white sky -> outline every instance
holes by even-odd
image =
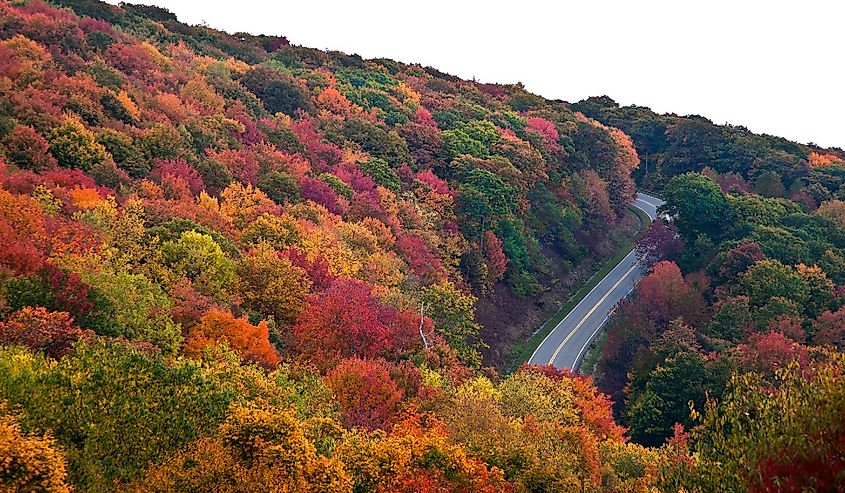
[[[845,2],[834,0],[698,0],[578,0],[525,0],[506,2],[474,0],[424,0],[411,3],[400,0],[319,1],[315,0],[274,1],[132,0],[165,7],[189,24],[204,24],[230,32],[285,35],[293,44],[358,54],[366,58],[382,57],[431,66],[461,77],[503,83],[522,81],[528,89],[549,98],[574,102],[592,95],[609,95],[621,104],[640,104],[661,112],[704,115],[717,123],[729,123],[803,142],[845,148]]]

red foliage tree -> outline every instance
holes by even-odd
[[[405,399],[411,398],[417,396],[423,388],[421,371],[415,364],[408,360],[405,360],[395,365],[391,366],[390,376],[404,395]]]
[[[243,183],[255,185],[258,179],[260,168],[259,162],[253,153],[243,149],[225,149],[227,150],[217,151],[210,150],[208,153],[209,157],[222,163],[235,178]]]
[[[350,185],[355,192],[372,192],[375,188],[375,184],[371,177],[363,173],[359,167],[351,164],[352,163],[347,163],[344,165],[340,165],[334,168],[333,174],[334,174],[343,181]]]
[[[0,344],[17,344],[25,346],[34,351],[43,351],[52,357],[58,358],[66,353],[74,342],[89,334],[74,324],[73,319],[67,312],[50,312],[42,307],[31,307],[27,306],[14,313],[5,321],[0,323]]]
[[[443,147],[444,143],[440,131],[433,119],[429,122],[423,122],[417,121],[407,123],[398,128],[400,134],[408,144],[413,158],[416,165],[414,169],[420,169],[431,166],[443,165],[441,161],[439,164],[437,158]]]
[[[339,406],[343,423],[347,426],[369,430],[386,429],[397,415],[403,394],[391,376],[392,365],[382,359],[370,360],[353,358],[345,360],[328,374],[325,378],[326,385],[331,388]]]
[[[806,334],[802,324],[802,318],[788,315],[782,315],[770,321],[768,328],[771,331],[780,333],[796,342],[804,343],[806,339]]]
[[[706,166],[702,171],[703,174],[712,178],[720,187],[725,193],[734,192],[746,193],[750,191],[750,188],[742,176],[737,173],[730,173],[720,174],[711,168]]]
[[[415,122],[437,128],[437,123],[434,119],[429,111],[423,107],[419,107],[415,113]]]
[[[396,241],[396,248],[408,264],[413,272],[427,281],[432,282],[442,279],[443,275],[443,267],[439,258],[433,254],[421,239],[415,236],[403,236]]]
[[[258,127],[257,121],[252,118],[243,103],[239,101],[235,101],[228,106],[225,111],[226,116],[235,120],[239,123],[244,126],[244,131],[236,135],[240,141],[248,145],[252,145],[257,144],[265,140],[266,136]]]
[[[436,193],[443,195],[450,195],[454,196],[457,194],[452,190],[450,190],[448,183],[435,175],[432,170],[429,169],[416,173],[415,179],[430,186]]]
[[[281,257],[289,259],[293,265],[302,269],[306,272],[311,283],[311,287],[312,291],[319,291],[325,289],[330,286],[335,277],[329,272],[329,265],[323,254],[318,254],[313,261],[309,261],[307,254],[294,247],[289,247],[279,254]]]
[[[81,321],[89,312],[94,307],[94,303],[89,298],[90,286],[85,283],[78,274],[61,269],[50,262],[46,262],[41,274],[50,288],[53,296],[52,308],[68,312]]]
[[[813,325],[814,330],[813,341],[816,345],[831,344],[841,349],[845,346],[845,307],[842,307],[835,311],[826,311],[817,318]]]
[[[493,281],[501,279],[505,274],[507,267],[507,259],[503,251],[501,240],[491,231],[486,231],[484,237],[483,252],[488,269],[488,273]]]
[[[322,136],[316,129],[316,123],[311,119],[307,118],[299,121],[290,127],[307,150],[307,155],[313,166],[319,171],[326,171],[329,167],[342,161],[343,155],[342,150],[336,146],[326,143],[322,140]]]
[[[197,194],[206,188],[202,178],[196,170],[186,161],[182,159],[175,159],[173,160],[157,160],[156,164],[151,173],[151,177],[161,183],[168,176],[183,180],[190,190],[192,194]]]
[[[611,206],[607,184],[594,170],[588,170],[581,173],[581,177],[585,185],[587,197],[586,198],[586,211],[588,216],[592,216],[594,220],[600,223],[605,224],[613,222],[616,218],[615,214]]]
[[[716,267],[717,280],[721,282],[727,282],[735,279],[740,274],[746,271],[750,266],[763,259],[764,255],[758,244],[753,242],[747,242],[732,248],[718,257],[714,263]]]
[[[654,265],[651,272],[642,279],[637,287],[636,296],[636,304],[631,306],[646,319],[659,326],[665,326],[669,321],[681,315],[682,305],[687,302],[689,289],[681,274],[680,270],[674,262],[662,261]]]
[[[774,331],[763,333],[756,333],[751,335],[746,343],[737,346],[738,360],[741,367],[746,370],[758,372],[769,377],[774,375],[775,370],[786,365],[792,361],[796,361],[803,367],[809,363],[809,356],[807,348],[782,334]]]
[[[6,156],[9,160],[20,168],[38,171],[55,168],[58,165],[55,159],[49,152],[49,145],[45,139],[30,126],[18,125],[3,139],[3,143],[6,148]]]
[[[309,307],[299,317],[298,322],[292,329],[295,340],[295,346],[299,353],[310,357],[321,366],[331,367],[343,358],[352,357],[368,358],[383,357],[396,357],[418,345],[418,331],[419,315],[412,312],[399,313],[392,309],[381,306],[371,292],[372,287],[363,282],[347,278],[337,278],[327,290],[308,296]],[[426,319],[429,329],[431,321]]]
[[[544,146],[549,152],[554,153],[558,152],[562,149],[559,143],[559,133],[554,123],[546,119],[539,117],[529,117],[527,120],[526,130],[536,132],[542,137]]]
[[[93,178],[88,176],[80,169],[57,169],[42,172],[40,176],[46,185],[68,189],[81,188],[90,188],[94,189],[99,188]]]
[[[170,200],[189,202],[193,195],[190,187],[184,179],[173,174],[167,173],[162,176],[159,181],[159,184],[164,197]]]
[[[216,306],[212,298],[199,293],[194,289],[191,283],[187,278],[183,278],[172,286],[168,293],[172,305],[169,311],[172,319],[176,322],[180,324],[183,330],[183,334],[187,334],[188,330],[199,323],[207,312]]]
[[[115,67],[130,76],[142,78],[158,70],[158,66],[151,52],[143,47],[139,44],[119,44],[117,43],[112,45],[106,50],[105,55],[106,59]]]
[[[840,417],[838,425],[823,433],[815,432],[808,434],[808,442],[817,446],[805,447],[785,446],[778,450],[765,451],[755,465],[755,470],[749,493],[802,493],[808,491],[831,492],[845,490],[845,480],[842,473],[845,468],[845,456],[842,452],[845,448],[845,428]]]
[[[331,212],[339,215],[343,214],[345,210],[344,204],[332,188],[325,182],[309,177],[305,177],[300,184],[301,190],[301,195],[303,199],[307,199],[324,206]]]
[[[815,199],[808,193],[802,189],[795,192],[790,198],[793,202],[799,203],[803,203],[808,210],[813,211],[817,209],[819,205]]]
[[[637,257],[642,264],[647,267],[652,265],[660,259],[673,259],[677,257],[683,248],[683,244],[678,235],[677,228],[665,221],[658,219],[651,223],[648,230],[642,239],[637,245],[636,250]]]

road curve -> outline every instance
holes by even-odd
[[[635,251],[633,250],[607,274],[546,337],[534,352],[529,360],[530,364],[545,365],[550,364],[558,368],[577,368],[588,346],[610,315],[615,305],[629,293],[644,274],[637,260]],[[634,206],[643,211],[653,220],[657,217],[657,208],[664,203],[661,199],[638,192]]]

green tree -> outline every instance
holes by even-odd
[[[79,168],[87,171],[96,165],[111,158],[104,146],[96,141],[92,132],[88,130],[80,120],[75,117],[68,116],[61,125],[56,127],[49,133],[48,138],[51,153],[61,166],[68,168]]]
[[[83,281],[93,288],[96,294],[93,310],[97,315],[98,325],[91,328],[99,334],[113,336],[122,336],[131,340],[148,342],[159,347],[168,355],[177,352],[182,339],[180,326],[173,321],[168,311],[171,305],[166,294],[159,285],[153,282],[145,275],[131,272],[129,268],[111,254],[106,255],[89,255],[68,263],[68,267],[79,275]]]
[[[791,231],[781,228],[763,226],[755,229],[749,239],[757,243],[762,251],[767,257],[777,259],[787,264],[796,264],[800,262],[808,261],[810,256],[810,248],[807,242],[795,234]]]
[[[400,187],[400,180],[398,175],[389,165],[384,159],[374,158],[360,164],[360,167],[363,173],[371,177],[376,184],[394,191],[399,191]]]
[[[777,199],[767,198],[752,194],[747,194],[729,198],[730,207],[737,222],[736,228],[751,226],[779,226],[787,215],[799,212],[800,208],[792,202],[782,199]]]
[[[537,292],[540,287],[532,270],[535,265],[533,259],[539,247],[535,237],[525,227],[524,223],[518,219],[506,219],[500,221],[496,233],[502,243],[502,248],[509,261],[507,281],[516,294],[523,296],[527,296]]]
[[[799,317],[801,313],[801,307],[794,301],[781,296],[776,296],[767,300],[764,304],[753,311],[752,321],[757,330],[762,331],[769,327],[772,322],[777,319],[784,316],[793,317]]]
[[[467,225],[472,233],[479,234],[495,224],[501,219],[517,210],[518,191],[513,187],[505,183],[496,174],[481,168],[474,168],[466,176],[459,187],[458,211],[469,220]]]
[[[717,238],[728,221],[729,211],[727,199],[719,186],[709,177],[696,173],[686,173],[675,177],[668,183],[664,191],[665,204],[661,209],[672,215],[680,232],[688,239],[692,239],[701,233],[711,238]]]
[[[58,443],[66,450],[72,482],[87,491],[113,491],[115,480],[129,480],[141,473],[148,462],[162,460],[198,436],[208,432],[221,422],[234,395],[230,392],[208,381],[199,365],[183,360],[168,363],[162,357],[152,357],[127,345],[99,342],[77,347],[73,353],[54,363],[19,348],[0,349],[0,397],[24,411],[23,423],[27,428],[41,432],[52,430]]]
[[[344,123],[342,130],[344,138],[356,143],[373,156],[385,160],[392,168],[399,168],[404,162],[412,166],[413,162],[407,143],[395,130],[387,130],[376,124],[368,121],[356,118],[351,118]]]
[[[500,136],[499,130],[496,127],[490,120],[472,120],[468,122],[460,125],[457,127],[475,141],[481,142],[487,149],[499,140]]]
[[[339,196],[345,197],[347,199],[352,199],[354,191],[352,187],[335,175],[330,173],[321,173],[318,177],[319,180],[330,186],[335,193]]]
[[[743,491],[841,491],[845,486],[845,478],[842,474],[842,446],[845,434],[845,359],[841,354],[809,370],[794,363],[775,372],[775,385],[771,386],[755,373],[736,374],[730,382],[726,394],[721,400],[709,399],[705,405],[698,408],[702,414],[699,427],[692,431],[692,450],[698,455],[699,463],[686,478],[684,486],[688,491],[706,490],[720,492]]]
[[[182,156],[186,147],[183,137],[173,126],[163,123],[156,123],[152,127],[148,128],[139,140],[138,144],[144,155],[149,160],[159,159],[166,160],[176,159]]]
[[[443,336],[447,343],[457,351],[460,358],[471,366],[478,366],[482,362],[478,350],[484,343],[477,338],[481,327],[475,320],[475,307],[476,299],[472,294],[463,292],[446,280],[426,287],[422,295],[421,300],[425,309],[425,315],[433,320],[435,331]]]
[[[783,264],[777,260],[764,259],[751,266],[740,278],[740,286],[749,297],[751,305],[759,307],[767,303],[771,298],[778,297],[791,300],[800,306],[804,303],[809,294],[809,289],[801,277],[796,273],[792,267]]]
[[[273,171],[260,177],[256,185],[261,190],[271,199],[276,203],[281,205],[298,203],[301,199],[299,185],[295,179],[287,173],[280,171]]]
[[[169,271],[170,283],[176,282],[180,277],[186,277],[190,280],[197,291],[208,296],[218,297],[234,279],[234,265],[211,236],[193,231],[186,231],[181,234],[178,240],[164,242],[160,248],[160,261]]]
[[[711,320],[704,328],[704,332],[709,335],[732,342],[738,342],[743,335],[743,330],[751,324],[751,312],[749,304],[749,300],[747,296],[734,297],[718,302],[714,307],[715,311]]]
[[[280,112],[292,116],[296,116],[299,109],[308,112],[313,109],[307,97],[303,92],[303,88],[293,77],[265,66],[256,66],[241,77],[240,82],[253,93],[260,98],[267,110],[274,114]]]
[[[780,177],[778,174],[772,171],[764,171],[755,178],[753,185],[753,191],[756,193],[765,197],[781,197],[785,194],[785,189]]]
[[[149,161],[145,159],[141,151],[134,144],[131,138],[127,135],[121,132],[111,129],[105,129],[97,135],[96,139],[98,143],[102,144],[105,148],[112,156],[117,166],[128,173],[131,177],[138,178],[144,177],[151,171],[151,166]]]
[[[704,357],[696,352],[683,351],[666,359],[649,374],[644,392],[634,397],[628,404],[626,414],[630,423],[632,440],[644,445],[657,446],[672,434],[672,428],[676,422],[689,426],[691,422],[689,402],[701,407],[704,403],[708,386],[706,365]]]
[[[444,157],[448,160],[452,160],[458,156],[466,154],[483,159],[489,157],[489,152],[483,143],[473,138],[463,131],[458,129],[443,131],[441,135],[444,143],[442,152]]]

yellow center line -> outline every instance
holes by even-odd
[[[563,347],[574,334],[610,295],[627,277],[638,265],[636,261],[634,264],[607,292],[590,310],[579,322],[559,345],[548,362],[548,364],[553,365],[556,358]]]

